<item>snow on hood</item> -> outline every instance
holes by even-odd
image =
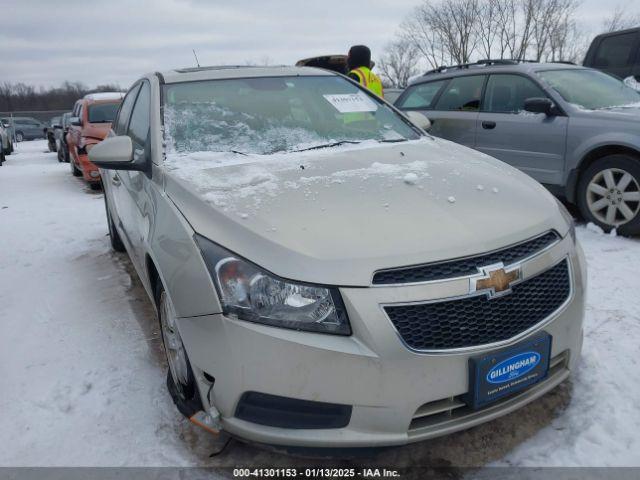
[[[517,242],[553,228],[564,234],[567,228],[559,215],[555,199],[535,181],[503,163],[474,151],[447,141],[427,137],[416,141],[391,144],[372,142],[320,150],[266,156],[219,153],[169,154],[166,159],[167,193],[197,232],[283,277],[319,283],[346,285],[369,285],[374,270],[440,260],[484,252]]]

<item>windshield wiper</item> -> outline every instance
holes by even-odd
[[[230,150],[231,153],[233,153],[241,155],[247,156],[250,155],[246,153],[241,151],[235,150]]]
[[[340,141],[326,144],[318,145],[298,150],[293,150],[293,152],[301,152],[311,150],[327,148],[338,146],[345,144],[358,144],[362,142],[358,141],[354,141],[342,140],[344,141]]]
[[[381,143],[393,143],[404,142],[408,140],[409,139],[403,138],[401,139],[391,139],[377,140]]]

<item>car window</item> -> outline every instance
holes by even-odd
[[[531,80],[521,75],[499,74],[501,75],[491,75],[488,81],[483,106],[483,111],[497,113],[517,113],[524,110],[524,104],[526,99],[537,97],[545,98],[546,95],[542,89]]]
[[[102,103],[90,105],[88,107],[88,121],[91,123],[108,123],[112,122],[115,116],[119,106],[119,102],[117,103]]]
[[[629,61],[636,38],[636,33],[627,33],[619,35],[605,37],[601,42],[597,50],[595,58],[594,66],[598,68],[617,68],[629,66]]]
[[[118,135],[124,135],[127,130],[128,122],[132,107],[135,100],[140,87],[139,83],[133,87],[127,94],[124,99],[120,107],[115,123],[114,132]]]
[[[400,108],[432,109],[432,104],[437,94],[448,80],[441,80],[439,81],[430,82],[408,87],[407,92],[400,101],[397,106]]]
[[[446,87],[437,102],[435,110],[452,111],[475,111],[479,110],[483,84],[486,77],[483,75],[476,75],[472,76],[468,76],[453,78]]]
[[[142,85],[132,112],[131,119],[129,125],[128,134],[136,144],[143,145],[145,142],[148,134],[150,122],[149,118],[150,96],[150,88],[148,83],[144,82]]]

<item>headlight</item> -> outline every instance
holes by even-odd
[[[225,314],[235,316],[240,319],[285,328],[308,331],[344,335],[351,335],[351,330],[340,294],[336,288],[293,282],[278,277],[226,250],[202,236],[196,234],[194,238],[201,251],[210,274],[217,289]]]
[[[558,207],[563,217],[567,222],[569,226],[569,234],[575,244],[576,240],[575,221],[574,218],[561,201],[556,198],[557,204],[558,202]]]

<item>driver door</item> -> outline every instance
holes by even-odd
[[[566,145],[568,118],[562,114],[548,116],[544,114],[534,114],[523,111],[526,98],[547,97],[546,93],[535,83],[526,76],[514,74],[492,74],[488,81],[482,107],[477,119],[476,136],[476,149],[505,162],[521,170],[540,182],[546,184],[558,184],[562,183]]]

